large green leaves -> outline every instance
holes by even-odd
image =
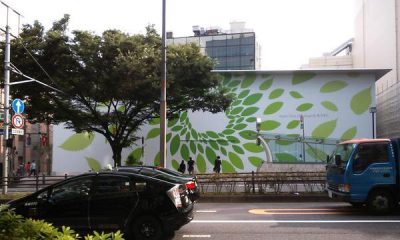
[[[351,139],[355,137],[357,133],[357,127],[355,126],[351,128],[350,128],[344,132],[340,139],[342,140],[342,141]]]
[[[278,161],[283,162],[297,162],[297,160],[296,156],[293,155],[288,153],[276,153],[275,155],[278,160]]]
[[[269,98],[270,99],[275,99],[280,97],[284,93],[284,89],[280,88],[274,90],[270,93]]]
[[[261,123],[260,129],[264,131],[269,131],[273,130],[277,128],[281,125],[280,122],[278,122],[274,120],[266,120]]]
[[[254,143],[250,142],[248,143],[246,143],[242,146],[248,151],[254,153],[258,153],[263,152],[263,148],[260,146]]]
[[[259,167],[261,166],[264,161],[261,158],[253,156],[249,156],[251,157],[248,157],[249,162],[254,166],[258,168]]]
[[[327,109],[331,111],[335,111],[334,112],[338,111],[338,110],[337,106],[333,103],[329,101],[325,101],[321,102],[321,105]]]
[[[283,104],[283,102],[275,102],[267,106],[265,110],[264,111],[264,115],[269,115],[273,114],[277,112],[282,108]]]
[[[170,145],[170,151],[171,155],[177,154],[176,153],[178,150],[180,146],[180,137],[179,135],[175,135],[172,139]]]
[[[295,109],[300,112],[303,112],[307,111],[313,107],[313,104],[311,103],[305,103],[300,105]]]
[[[147,139],[155,138],[156,137],[160,135],[160,128],[154,128],[150,130],[147,135]]]
[[[332,134],[336,127],[337,121],[338,120],[332,120],[321,124],[314,129],[312,133],[312,137],[317,138],[327,138]]]
[[[201,173],[205,173],[207,168],[205,159],[204,158],[202,155],[203,154],[198,154],[196,159],[196,163],[198,171]]]
[[[89,157],[85,157],[86,160],[90,169],[96,172],[97,172],[101,170],[101,165],[98,161],[94,159]]]
[[[359,92],[352,97],[350,105],[352,110],[355,114],[359,115],[363,113],[368,110],[368,109],[371,104],[372,100],[371,91],[372,87],[369,87]]]
[[[252,84],[253,84],[256,79],[256,74],[254,73],[247,73],[244,80],[243,80],[241,84],[241,88],[247,88]]]
[[[244,168],[243,162],[242,161],[240,157],[236,154],[232,152],[229,152],[228,156],[230,161],[235,167],[240,169],[243,170]]]
[[[236,171],[235,169],[228,161],[222,160],[222,172],[225,173],[235,173]]]
[[[323,85],[320,90],[321,93],[326,93],[335,92],[340,90],[344,88],[348,85],[346,82],[342,81],[332,81]]]
[[[273,80],[274,79],[269,79],[265,81],[260,85],[259,89],[264,91],[268,89],[272,86]]]
[[[315,77],[316,75],[315,73],[309,72],[298,72],[294,74],[292,80],[292,84],[295,85],[302,83],[311,79]]]
[[[261,93],[257,93],[253,94],[249,96],[243,101],[243,105],[252,105],[256,103],[261,99],[262,95]]]
[[[94,133],[82,132],[84,133],[78,133],[73,135],[66,140],[60,147],[61,148],[68,151],[79,151],[84,149],[88,147],[93,141],[95,136]]]

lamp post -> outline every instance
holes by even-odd
[[[376,107],[370,107],[369,110],[370,114],[371,112],[372,118],[372,138],[375,138],[375,114],[377,110]]]
[[[160,163],[161,167],[166,167],[166,111],[167,107],[166,102],[166,35],[165,37],[166,30],[166,26],[165,28],[166,23],[165,18],[166,20],[166,0],[162,0],[162,46],[161,53],[162,57],[161,62],[161,86],[160,109]]]

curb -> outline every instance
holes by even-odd
[[[300,194],[266,194],[262,195],[258,194],[236,195],[216,195],[202,194],[197,202],[204,203],[229,203],[252,202],[333,202],[337,200],[330,199],[326,194],[304,194],[298,193]]]

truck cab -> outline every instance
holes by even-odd
[[[400,139],[354,139],[339,143],[332,155],[328,157],[327,170],[327,189],[329,197],[334,198],[339,198],[356,206],[361,206],[366,205],[371,212],[376,213],[388,213],[398,203],[400,190],[399,179],[399,153]]]

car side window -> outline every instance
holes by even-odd
[[[92,186],[92,179],[87,177],[88,178],[82,178],[73,180],[64,184],[54,187],[51,192],[50,199],[53,200],[72,200],[88,196],[90,193]]]
[[[95,194],[98,195],[109,194],[122,193],[131,192],[132,190],[132,185],[129,179],[130,178],[119,176],[101,176],[97,178],[96,183]]]
[[[380,142],[382,143],[368,143],[360,144],[360,145],[354,158],[353,165],[353,172],[356,173],[360,173],[364,171],[370,164],[377,163],[387,162],[388,160],[388,143],[384,143]]]

